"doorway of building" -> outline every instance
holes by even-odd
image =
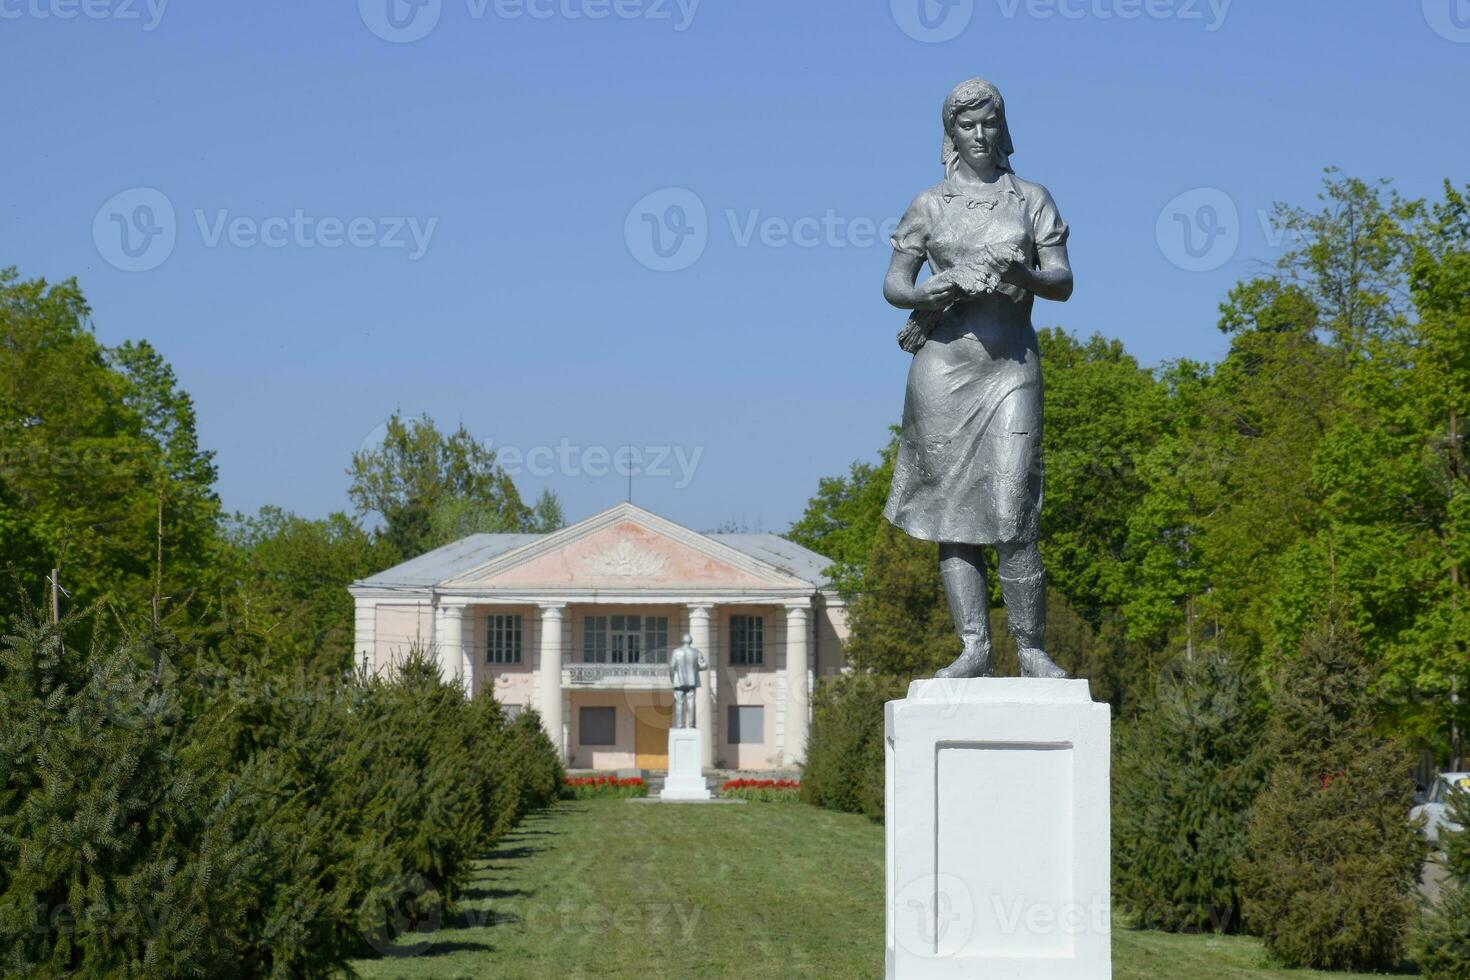
[[[668,769],[668,735],[672,718],[672,704],[644,703],[633,705],[635,725],[635,765],[642,769]]]

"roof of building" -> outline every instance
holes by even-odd
[[[823,588],[830,583],[826,571],[832,564],[831,560],[821,555],[778,535],[769,533],[706,533],[705,536],[776,567],[789,574]]]
[[[477,533],[435,549],[354,583],[357,588],[429,588],[472,570],[501,555],[546,537],[536,533]],[[830,560],[776,534],[755,533],[694,532],[818,588],[827,588],[831,582],[825,571],[831,564]],[[592,523],[610,514],[605,511],[578,523]],[[625,512],[639,510],[628,503],[610,509]]]
[[[370,587],[384,587],[405,586],[428,587],[473,569],[499,555],[539,539],[543,535],[531,533],[477,533],[440,547],[361,580],[356,585]]]

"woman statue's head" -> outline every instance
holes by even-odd
[[[943,127],[945,132],[942,155],[945,177],[951,176],[962,161],[979,173],[992,167],[1008,173],[1012,170],[1009,159],[1014,150],[1006,119],[1003,98],[996,87],[984,79],[972,78],[956,86],[945,99],[942,112]]]

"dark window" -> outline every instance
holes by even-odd
[[[615,745],[615,708],[611,706],[580,707],[579,720],[579,739],[581,745]]]
[[[512,615],[492,614],[486,618],[486,654],[487,664],[520,664],[522,659],[522,615]]]
[[[748,615],[733,615],[730,619],[730,664],[735,665],[763,665],[763,617]]]
[[[763,723],[764,719],[764,707],[757,705],[729,705],[728,710],[728,736],[727,740],[728,744],[759,743],[764,741]]]

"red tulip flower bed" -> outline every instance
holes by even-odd
[[[741,779],[727,780],[721,785],[720,796],[764,802],[800,802],[800,781],[783,779]]]
[[[621,778],[614,775],[566,776],[561,797],[565,799],[622,798],[643,797],[647,795],[647,785],[641,777]]]

